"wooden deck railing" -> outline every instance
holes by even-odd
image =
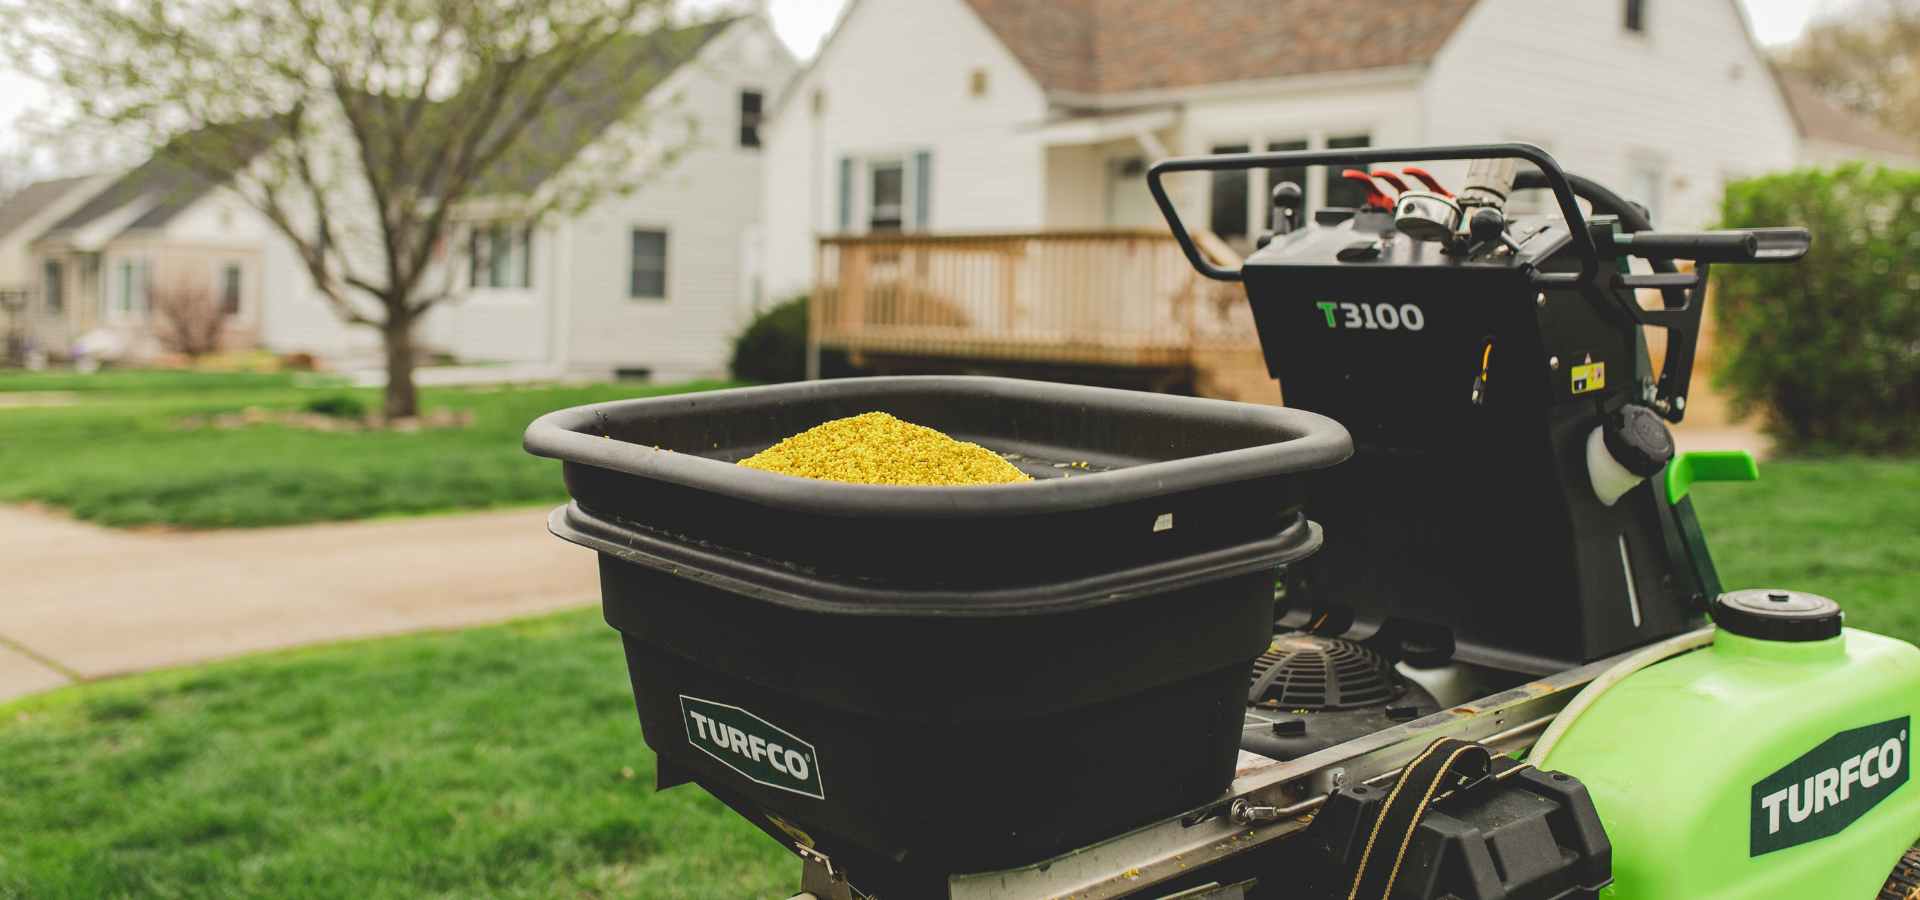
[[[903,235],[825,238],[820,241],[819,279],[811,306],[813,333],[822,347],[878,356],[939,357],[1076,365],[1179,367],[1191,364],[1195,350],[1257,350],[1258,342],[1240,285],[1210,282],[1194,272],[1169,234],[1154,232],[1088,232],[960,236]]]

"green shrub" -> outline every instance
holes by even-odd
[[[773,383],[803,380],[805,376],[808,321],[808,297],[803,295],[779,303],[758,315],[736,339],[730,368],[735,380]]]
[[[311,399],[303,405],[304,411],[336,418],[357,418],[366,412],[366,405],[356,398],[348,395],[336,395]]]
[[[1731,392],[1736,414],[1756,413],[1783,450],[1800,453],[1913,451],[1920,448],[1920,253],[1920,172],[1853,166],[1770,175],[1728,185],[1722,226],[1733,228],[1799,225],[1812,231],[1813,247],[1800,264],[1727,266],[1716,269],[1716,319],[1725,352],[1715,381]]]
[[[809,325],[808,296],[801,295],[779,303],[758,315],[736,339],[730,369],[735,380],[765,383],[801,381],[806,377],[807,332]],[[821,377],[844,377],[851,374],[844,352],[828,350],[821,353]]]

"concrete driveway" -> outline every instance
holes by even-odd
[[[201,532],[115,531],[20,507],[0,506],[0,702],[73,682],[313,644],[426,630],[459,628],[591,604],[599,599],[594,553],[551,536],[544,526],[549,507],[261,529]]]

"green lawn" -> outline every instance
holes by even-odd
[[[1920,459],[1773,460],[1761,463],[1758,483],[1696,483],[1691,492],[1725,588],[1782,588],[1806,590],[1833,598],[1847,611],[1848,624],[1920,643]]]
[[[283,653],[66,689],[0,709],[0,899],[266,897],[354,900],[448,898],[780,898],[796,890],[799,866],[787,852],[693,785],[653,793],[653,757],[642,744],[618,638],[592,610],[455,633],[414,636]]]
[[[497,627],[332,646],[84,685],[0,707],[0,898],[342,897],[645,897],[780,898],[794,891],[798,867],[785,851],[693,786],[652,794],[652,757],[642,745],[618,639],[590,610]],[[425,405],[473,410],[472,428],[411,434],[327,434],[264,424],[235,430],[179,427],[180,420],[258,407],[289,408],[343,392],[296,389],[287,376],[108,373],[95,376],[0,376],[0,391],[78,391],[80,404],[61,408],[0,408],[0,500],[40,499],[106,524],[249,525],[562,500],[557,464],[524,455],[517,437],[533,416],[569,405],[670,390],[611,386],[531,390],[425,392]],[[1692,489],[1726,586],[1805,588],[1840,600],[1854,625],[1920,642],[1920,459],[1766,462],[1758,484],[1699,484]],[[349,392],[371,405],[376,392]]]
[[[520,434],[532,419],[552,410],[599,401],[713,387],[613,385],[532,389],[443,389],[422,391],[422,406],[470,410],[476,419],[470,427],[409,433],[328,433],[268,423],[227,430],[209,424],[216,416],[252,408],[297,409],[316,399],[347,395],[377,410],[378,390],[298,389],[289,375],[158,372],[106,372],[94,375],[0,375],[0,392],[74,391],[76,406],[0,408],[0,502],[38,501],[66,509],[77,517],[115,526],[149,525],[220,527],[274,525],[565,500],[557,462],[531,457],[520,449]]]

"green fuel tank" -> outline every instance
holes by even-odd
[[[1920,838],[1920,786],[1911,783],[1911,726],[1920,713],[1920,649],[1900,640],[1841,626],[1840,607],[1824,597],[1790,591],[1742,591],[1723,595],[1714,606],[1715,632],[1710,645],[1644,668],[1607,687],[1548,750],[1540,768],[1569,773],[1585,783],[1613,846],[1613,883],[1600,896],[1617,900],[1872,900],[1905,850]]]

